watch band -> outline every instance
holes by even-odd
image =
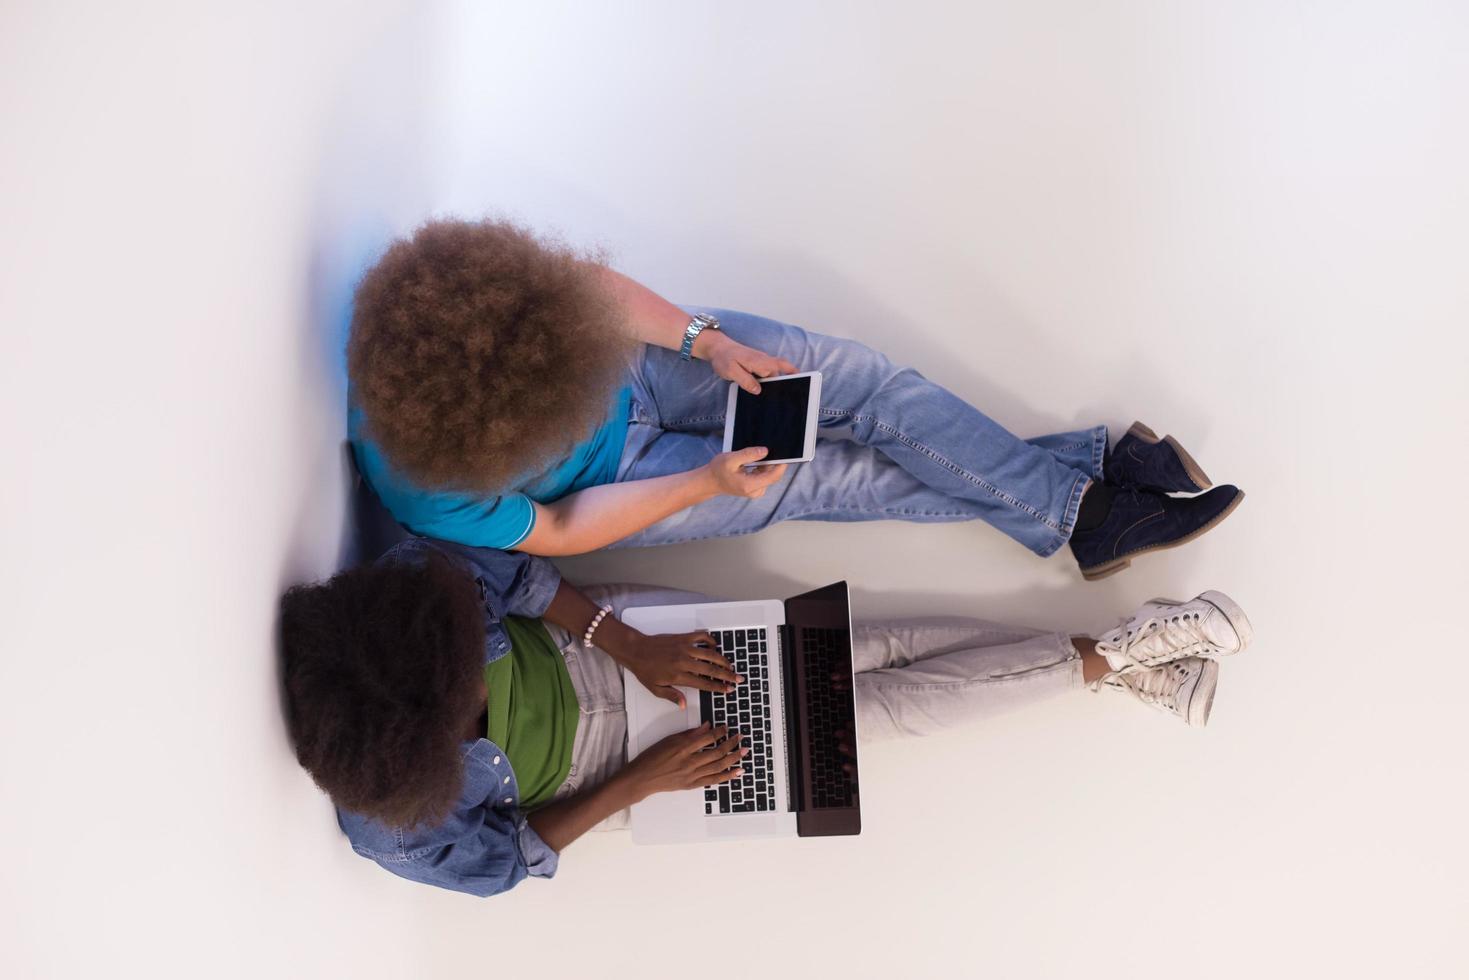
[[[692,314],[691,319],[684,333],[684,337],[680,350],[680,357],[686,361],[691,360],[693,344],[699,335],[706,329],[719,329],[719,322],[716,318],[703,314]]]

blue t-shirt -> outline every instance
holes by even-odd
[[[508,549],[520,544],[535,526],[535,512],[532,502],[550,502],[583,488],[614,482],[627,432],[632,388],[626,386],[616,395],[607,420],[588,439],[574,447],[569,456],[546,473],[499,496],[483,496],[454,491],[445,492],[420,489],[392,468],[375,444],[362,434],[362,415],[355,406],[349,409],[349,435],[359,471],[397,521],[416,534],[481,547]]]

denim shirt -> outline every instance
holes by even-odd
[[[338,807],[338,822],[356,852],[403,878],[484,897],[507,891],[529,875],[550,878],[557,871],[558,855],[537,835],[520,809],[516,776],[501,747],[482,737],[462,744],[465,775],[462,794],[450,815],[436,826],[412,828],[391,827]],[[409,540],[388,551],[378,562],[422,562],[433,549],[446,555],[475,576],[483,595],[486,621],[485,664],[508,654],[511,645],[502,622],[505,615],[539,617],[545,612],[560,585],[560,575],[553,565],[539,557],[434,541]]]

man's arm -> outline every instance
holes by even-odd
[[[626,276],[605,267],[600,270],[606,287],[616,299],[634,336],[645,343],[679,351],[691,317],[687,313],[646,287]],[[735,382],[753,394],[759,394],[758,378],[794,373],[796,368],[790,361],[763,353],[738,343],[719,330],[703,330],[695,340],[691,352],[694,357],[707,360],[721,378]]]
[[[630,482],[589,487],[547,504],[535,503],[535,521],[531,531],[514,549],[541,556],[575,555],[597,550],[651,525],[675,513],[721,494],[757,498],[784,475],[786,464],[764,467],[752,472],[744,468],[768,454],[765,448],[754,447],[740,451],[720,454],[703,467],[683,473]]]
[[[644,343],[680,351],[685,330],[690,322],[690,316],[680,308],[634,280],[610,268],[599,267],[604,288],[611,293],[623,311],[632,334]],[[711,345],[718,342],[709,331],[704,331],[693,345],[694,356],[704,357]]]

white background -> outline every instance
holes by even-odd
[[[675,976],[757,950],[713,975],[1135,977],[1465,976],[1464,517],[1469,224],[1469,12],[1456,3],[1073,3],[1018,4],[6,4],[0,14],[0,512],[4,518],[0,680],[0,970],[10,976]],[[343,553],[341,313],[354,277],[380,244],[430,214],[493,210],[610,250],[618,266],[678,301],[737,307],[869,342],[918,367],[1024,435],[1106,421],[1117,435],[1136,417],[1181,438],[1214,478],[1247,488],[1245,506],[1205,540],[1089,585],[1064,554],[1043,563],[983,525],[783,526],[755,538],[565,561],[576,581],[627,579],[770,597],[847,576],[862,615],[961,612],[1063,629],[1102,629],[1147,596],[1227,589],[1253,616],[1257,645],[1224,668],[1211,727],[1195,732],[1120,698],[1085,695],[864,755],[864,834],[857,839],[642,850],[611,834],[570,847],[558,876],[486,902],[404,883],[351,854],[323,797],[295,765],[282,727],[271,633],[278,590],[332,572]]]

